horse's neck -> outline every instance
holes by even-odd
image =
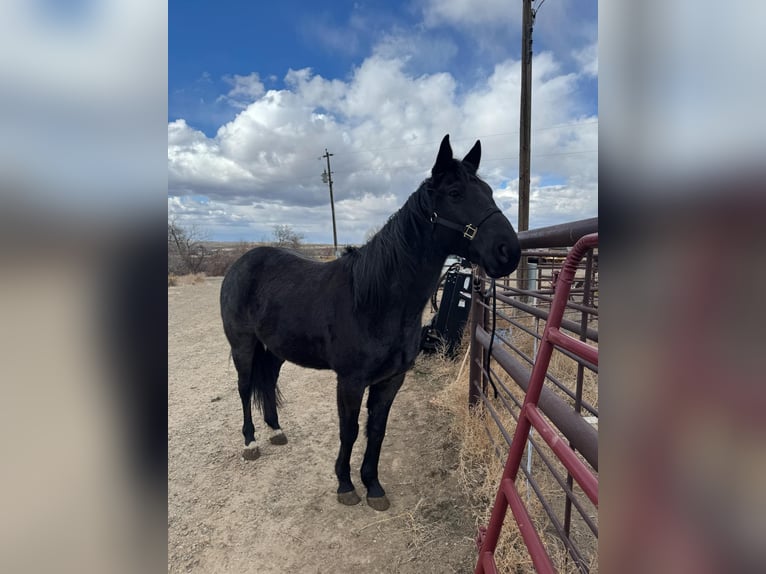
[[[394,280],[386,291],[389,309],[401,307],[405,315],[419,315],[436,287],[446,254],[442,253],[432,238],[431,226],[424,217],[404,210],[413,207],[415,197],[413,197],[397,216],[406,218],[401,228],[404,241],[395,242],[390,249],[399,250],[400,256],[387,258],[386,264],[393,267],[386,270],[386,275]],[[397,268],[393,268],[397,261],[406,261],[414,263],[411,265],[401,265]]]
[[[412,294],[412,299],[405,299],[412,303],[409,310],[413,313],[421,313],[436,287],[446,255],[439,253],[429,236],[419,245],[408,245],[404,247],[413,250],[418,260],[418,264],[411,275],[411,283],[403,286],[406,291]]]

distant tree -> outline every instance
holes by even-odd
[[[206,235],[196,227],[184,228],[174,219],[169,219],[168,224],[168,273],[181,274],[200,272],[208,256],[209,252],[202,243]]]
[[[281,247],[286,247],[294,249],[300,249],[305,235],[295,232],[291,226],[286,224],[281,224],[273,226],[273,232],[274,244]]]
[[[233,263],[253,247],[254,245],[241,239],[239,242],[228,245],[216,249],[212,249],[209,256],[206,260],[203,270],[206,275],[211,277],[224,276]]]

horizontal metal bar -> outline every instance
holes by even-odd
[[[507,297],[513,294],[530,296],[543,301],[549,302],[553,302],[553,297],[548,296],[556,291],[552,290],[525,290],[509,286],[503,286],[504,291],[514,292],[512,293],[501,293]],[[599,313],[598,308],[567,301],[567,308],[587,313],[594,316],[598,316]],[[584,290],[580,289],[570,289],[570,295],[579,294],[584,294]]]
[[[523,410],[524,414],[558,457],[583,490],[590,500],[598,507],[598,480],[593,474],[577,457],[572,449],[566,443],[562,441],[560,436],[542,416],[539,409],[534,404],[527,404]]]
[[[561,247],[568,247],[573,245],[583,236],[598,231],[598,217],[568,223],[519,232],[517,236],[522,249]]]
[[[496,314],[516,327],[541,342],[544,335],[536,333],[527,327],[497,310]],[[565,349],[559,349],[560,352],[577,363],[582,365],[592,371],[598,374],[598,366]],[[547,372],[546,377],[564,392],[574,399],[575,397],[574,393],[570,390],[551,374]],[[495,336],[499,338],[512,349],[528,363],[532,365],[534,361],[529,357],[514,346],[501,337],[496,332]],[[598,414],[596,409],[590,405],[586,407],[591,413]],[[478,304],[485,306],[490,310],[490,306],[486,306],[483,302]]]
[[[581,365],[587,368],[595,373],[598,373],[598,365],[586,360],[580,356],[566,349],[560,348],[558,351],[569,358]],[[594,414],[598,413],[593,409],[588,409]],[[550,379],[551,375],[546,376]]]
[[[543,339],[543,335],[537,333],[498,310],[495,314],[524,332],[540,341]],[[594,372],[598,374],[598,365],[594,364],[578,355],[566,349],[557,349],[564,355]],[[576,395],[549,373],[545,376],[564,392],[574,399]],[[529,364],[533,364],[533,360],[514,346],[501,338],[506,344],[524,358]],[[590,405],[586,407],[592,414],[598,414],[596,409]],[[490,310],[491,306],[481,302],[477,304]],[[497,333],[495,337],[500,337]]]
[[[541,409],[553,422],[562,433],[584,457],[594,469],[598,470],[598,434],[592,426],[583,420],[582,416],[578,413],[561,398],[544,386],[538,403]],[[492,346],[492,356],[510,375],[521,388],[526,391],[528,387],[531,372],[500,345]],[[475,334],[475,339],[484,349],[489,347],[490,334],[478,325]]]
[[[557,329],[548,329],[547,335],[549,340],[556,346],[569,351],[598,366],[598,349],[582,341],[573,338]]]
[[[506,303],[531,315],[538,317],[547,321],[549,315],[549,311],[522,303],[508,296],[501,293],[497,293],[497,299]],[[570,331],[579,335],[583,335],[580,325],[573,321],[566,319],[562,319],[561,326]],[[588,327],[585,334],[588,339],[598,342],[598,330]]]
[[[544,249],[544,248],[537,249],[533,248],[534,249],[524,249],[522,255],[529,257],[540,257],[565,259],[568,252],[566,248],[557,249],[553,248]],[[545,265],[549,265],[550,263],[538,263],[538,267]]]

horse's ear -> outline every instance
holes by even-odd
[[[432,176],[443,173],[449,168],[453,159],[453,152],[449,140],[449,134],[446,134],[442,140],[436,161],[432,169]]]
[[[463,163],[468,164],[467,167],[469,167],[474,174],[478,170],[480,162],[481,156],[481,145],[479,140],[477,140],[473,147],[463,159]]]

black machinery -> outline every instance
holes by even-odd
[[[443,349],[448,357],[454,358],[457,352],[468,317],[471,305],[472,271],[468,260],[463,259],[450,265],[440,280],[432,297],[431,303],[435,313],[429,324],[425,325],[422,330],[421,341],[421,350],[428,354]],[[437,308],[436,300],[439,288],[443,284],[441,301]]]

